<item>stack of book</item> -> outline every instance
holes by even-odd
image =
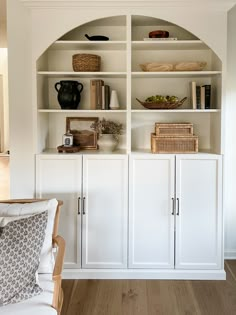
[[[202,85],[201,87],[199,84],[198,86],[196,82],[191,82],[191,90],[192,108],[195,109],[210,109],[211,107],[211,85]]]
[[[90,109],[93,110],[106,110],[110,109],[109,105],[110,101],[110,86],[105,84],[104,85],[104,81],[100,79],[93,79],[95,80],[90,80]]]

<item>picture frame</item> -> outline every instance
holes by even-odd
[[[96,150],[98,149],[97,140],[97,133],[93,130],[90,128],[91,124],[98,121],[98,117],[66,117],[66,131],[70,130],[70,132],[73,136],[73,145],[76,146],[80,146],[80,149],[85,149]]]

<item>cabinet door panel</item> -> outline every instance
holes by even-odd
[[[197,269],[215,269],[222,268],[222,182],[222,161],[220,156],[213,155],[201,156],[188,155],[184,156],[179,155],[176,161],[176,197],[179,198],[179,215],[176,216],[176,268]]]
[[[129,235],[129,267],[136,268],[173,268],[174,264],[174,216],[172,212],[174,193],[174,157],[169,155],[163,155],[159,156],[151,157],[140,156],[131,157],[130,164],[130,190],[129,206],[130,204],[129,221],[130,226]]]
[[[59,228],[59,234],[64,237],[66,244],[66,250],[64,268],[77,268],[81,267],[81,215],[78,214],[78,197],[81,197],[81,187],[82,161],[81,157],[69,157],[41,156],[37,156],[37,172],[36,177],[37,181],[36,186],[37,197],[42,198],[56,198],[63,201],[63,204],[60,215]]]
[[[84,209],[85,211],[82,218],[83,233],[82,236],[82,266],[85,268],[122,268],[127,267],[127,213],[128,165],[127,156],[114,156],[108,155],[101,156],[85,155],[83,158],[83,195],[85,199]]]

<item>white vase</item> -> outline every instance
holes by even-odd
[[[117,92],[116,90],[112,90],[111,93],[110,102],[109,106],[111,110],[119,109],[120,105],[119,107],[119,102]]]
[[[103,152],[110,152],[114,151],[117,147],[118,143],[118,141],[114,136],[113,134],[100,134],[98,139],[97,143],[99,147],[99,150]]]

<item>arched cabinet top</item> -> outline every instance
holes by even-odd
[[[133,41],[131,42],[142,41],[148,37],[149,31],[161,29],[169,31],[169,37],[176,38],[180,45],[175,43],[177,49],[181,49],[181,44],[185,45],[182,49],[191,48],[191,44],[189,48],[184,41],[188,41],[189,45],[193,41],[198,41],[199,45],[197,48],[197,42],[194,49],[200,49],[204,47],[212,50],[219,59],[219,60],[223,61],[225,55],[224,42],[219,40],[219,43],[213,40],[211,44],[205,39],[209,36],[204,36],[199,27],[199,34],[193,31],[193,25],[189,25],[189,28],[183,27],[183,24],[188,24],[187,22],[176,24],[175,21],[171,22],[171,17],[167,20],[156,17],[141,15],[128,15],[124,14],[122,15],[112,15],[108,17],[101,17],[88,21],[87,17],[78,19],[83,23],[78,25],[78,21],[76,26],[66,30],[65,27],[59,28],[55,32],[52,30],[56,30],[56,25],[52,24],[52,28],[50,34],[55,33],[58,37],[54,39],[53,43],[48,43],[46,48],[43,42],[50,38],[47,36],[42,40],[42,44],[38,43],[37,48],[33,49],[33,53],[37,59],[41,56],[49,49],[55,49],[55,47],[59,48],[59,45],[70,41],[77,42],[81,42],[81,45],[88,40],[85,36],[86,33],[90,36],[97,35],[103,35],[109,37],[110,42],[120,41],[118,42]],[[219,34],[219,39],[223,37],[224,28],[221,28],[222,34]],[[210,29],[209,32],[213,32]],[[110,46],[106,44],[108,48]],[[163,44],[162,47],[166,47]]]

